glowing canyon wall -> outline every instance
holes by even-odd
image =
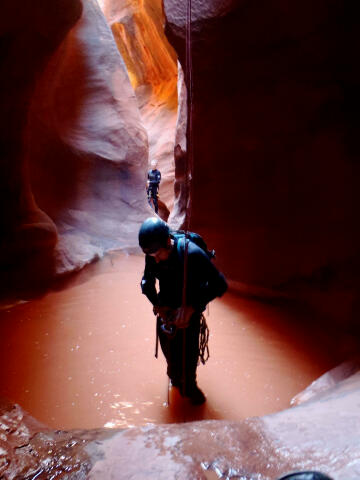
[[[160,216],[166,221],[173,207],[174,197],[174,146],[178,113],[178,93],[177,89],[178,77],[178,69],[176,53],[166,38],[164,31],[164,15],[161,1],[148,1],[130,0],[122,2],[118,2],[111,0],[101,0],[100,4],[109,25],[113,33],[116,44],[125,62],[131,83],[134,89],[138,102],[141,118],[149,139],[149,162],[156,160],[162,175],[159,194]]]
[[[6,287],[20,288],[22,283],[34,283],[42,277],[46,283],[51,276],[77,269],[112,248],[134,248],[138,224],[148,211],[144,194],[145,173],[148,157],[148,138],[140,118],[138,106],[124,63],[117,49],[111,32],[96,1],[80,2],[59,1],[45,7],[36,1],[19,15],[11,2],[6,1],[2,16],[1,34],[2,60],[2,87],[1,92],[3,109],[1,114],[2,162],[2,211],[1,216],[2,234],[2,284]]]

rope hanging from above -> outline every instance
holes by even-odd
[[[190,223],[191,207],[191,188],[193,159],[192,136],[192,52],[191,19],[192,0],[187,0],[186,25],[186,46],[185,73],[187,93],[187,123],[186,148],[185,183],[185,218],[184,225],[185,235],[184,258],[184,274],[183,278],[182,307],[185,312],[186,304],[187,277],[188,267],[188,235]],[[184,328],[183,334],[182,357],[182,387],[185,388],[186,382],[186,337]]]
[[[193,86],[192,69],[192,34],[191,30],[192,16],[192,0],[187,0],[186,23],[186,42],[185,73],[187,92],[187,131],[185,177],[185,219],[184,223],[185,237],[184,266],[184,274],[182,304],[184,309],[186,305],[186,287],[188,255],[188,234],[189,230],[192,204],[191,186],[193,167],[193,149],[192,126],[192,119],[193,113],[192,104],[193,100],[192,95]]]
[[[186,25],[186,42],[185,73],[187,93],[187,122],[186,149],[185,188],[185,199],[186,203],[184,228],[185,232],[189,231],[192,203],[192,198],[191,191],[193,171],[193,73],[192,50],[192,0],[187,0]]]

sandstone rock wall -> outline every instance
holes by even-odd
[[[173,206],[174,198],[174,148],[178,101],[177,84],[177,58],[174,50],[169,43],[164,32],[164,18],[162,4],[159,0],[149,0],[145,1],[133,0],[122,2],[115,0],[103,0],[100,4],[113,33],[118,48],[124,60],[138,101],[141,117],[149,138],[149,161],[156,160],[162,175],[160,190],[159,214],[166,221]]]
[[[345,2],[302,2],[262,1],[204,2],[192,0],[193,115],[194,163],[192,194],[192,229],[206,232],[210,244],[218,250],[218,263],[229,277],[245,283],[266,286],[278,286],[295,277],[310,277],[325,266],[337,267],[354,261],[359,255],[359,229],[356,206],[359,202],[358,177],[359,173],[356,111],[359,97],[355,87],[359,79],[359,69],[353,53],[359,41],[355,39],[356,26],[350,11],[345,11]],[[164,0],[168,38],[177,51],[183,68],[185,63],[186,3]]]
[[[116,47],[112,34],[96,1],[77,2],[59,1],[43,6],[41,2],[26,3],[19,12],[12,2],[6,2],[2,11],[1,36],[1,100],[2,188],[1,226],[2,230],[1,262],[7,265],[7,274],[1,278],[3,285],[36,282],[36,278],[43,276],[46,283],[52,275],[78,269],[110,248],[136,248],[138,226],[149,213],[144,192],[145,172],[148,159],[148,139],[140,117],[138,105],[123,61]]]
[[[143,191],[144,175],[142,171],[147,162],[148,149],[147,135],[142,125],[136,100],[128,78],[125,66],[115,45],[111,32],[96,1],[85,2],[83,16],[66,38],[52,59],[37,86],[29,120],[29,157],[33,187],[39,202],[55,221],[61,234],[59,252],[64,261],[64,269],[77,268],[108,248],[135,247],[137,228],[146,211],[145,198]]]
[[[10,284],[19,280],[18,276],[13,277],[13,269],[26,269],[27,263],[31,271],[40,267],[39,276],[42,269],[46,276],[52,268],[52,253],[57,240],[57,229],[48,215],[38,207],[33,195],[29,177],[29,172],[25,160],[28,144],[25,133],[30,101],[38,78],[54,52],[81,14],[82,6],[80,1],[57,0],[46,5],[39,1],[18,3],[5,0],[1,6],[0,33],[0,69],[1,75],[0,102],[1,106],[0,121],[0,145],[1,149],[0,170],[0,193],[1,197],[0,218],[0,272],[0,285],[4,291]]]

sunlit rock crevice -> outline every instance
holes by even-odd
[[[138,100],[142,120],[149,136],[149,161],[154,160],[158,161],[158,168],[162,174],[162,181],[160,185],[160,215],[166,220],[174,203],[174,148],[178,101],[177,84],[178,78],[177,58],[175,53],[164,34],[164,18],[161,1],[139,1],[117,2],[113,0],[105,0],[100,3],[111,28],[117,45],[125,62],[131,82]],[[143,173],[146,181],[146,169]]]

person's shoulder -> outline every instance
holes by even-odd
[[[208,257],[205,251],[200,247],[193,241],[191,239],[187,239],[188,247],[188,255],[192,257],[204,258],[208,261]],[[185,237],[183,237],[178,241],[182,242],[180,243],[182,251],[186,250],[185,249]]]
[[[193,241],[190,238],[189,243],[189,250],[190,248],[192,252],[197,253],[203,255],[207,256],[206,255],[203,249],[199,246]]]

